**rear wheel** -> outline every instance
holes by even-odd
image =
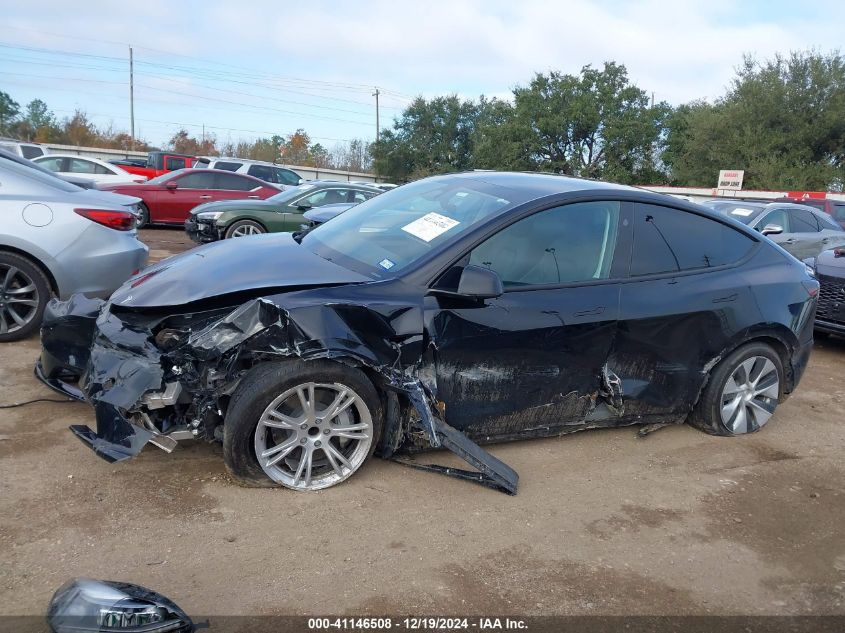
[[[136,228],[142,228],[150,224],[150,217],[149,210],[145,204],[140,203],[138,209],[138,218],[136,222]]]
[[[241,220],[233,223],[226,231],[226,238],[232,238],[266,233],[266,229],[259,223],[251,220]]]
[[[0,342],[14,341],[28,337],[40,327],[45,307],[51,296],[49,280],[40,268],[28,258],[14,253],[0,252]]]
[[[245,376],[232,398],[224,424],[224,459],[231,474],[248,485],[278,485],[297,490],[318,490],[338,484],[354,474],[374,452],[381,432],[381,406],[375,388],[366,376],[357,369],[326,361],[288,361],[258,365]]]
[[[707,386],[689,419],[689,423],[706,432],[717,435],[739,435],[757,431],[770,420],[783,394],[784,376],[783,365],[779,356],[771,346],[762,342],[747,344],[736,350],[714,368],[709,379]]]

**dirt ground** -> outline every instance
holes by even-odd
[[[53,591],[71,576],[84,576],[138,582],[172,597],[189,613],[202,614],[694,614],[845,614],[845,383],[845,339],[819,340],[801,386],[760,433],[740,438],[713,438],[686,426],[671,427],[639,440],[632,429],[592,431],[560,438],[492,446],[490,451],[521,473],[519,495],[512,497],[469,483],[375,459],[341,487],[302,495],[281,489],[248,489],[235,485],[226,475],[220,446],[188,442],[169,455],[150,445],[134,460],[112,466],[99,459],[66,429],[69,424],[94,424],[91,409],[80,403],[39,403],[0,412],[0,615],[42,614]],[[37,339],[3,346],[1,403],[58,396],[36,381],[31,370],[39,349]],[[190,246],[178,230],[143,230],[154,260]],[[430,455],[442,463],[456,463],[448,453]]]

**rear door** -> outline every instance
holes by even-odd
[[[814,213],[807,209],[790,208],[786,210],[789,217],[790,231],[785,240],[778,242],[799,260],[816,256],[826,248],[833,232],[828,229],[823,229]]]
[[[262,183],[235,173],[215,173],[214,186],[215,190],[212,194],[214,200],[253,199],[262,199],[266,197],[263,193],[262,188]]]
[[[636,203],[631,207],[630,226],[632,245],[629,278],[621,287],[618,333],[608,360],[608,368],[621,379],[625,417],[634,422],[682,418],[696,400],[709,367],[723,352],[741,321],[759,312],[750,289],[736,267],[756,247],[756,242],[739,231],[714,219],[687,211],[653,204]]]

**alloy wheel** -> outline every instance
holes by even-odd
[[[254,444],[255,454],[262,469],[273,480],[289,488],[300,490],[317,490],[337,484],[352,475],[367,459],[373,440],[373,428],[371,414],[363,399],[350,387],[337,383],[320,383],[308,382],[287,390],[272,401],[262,413],[255,431]]]
[[[240,226],[239,226],[232,231],[231,237],[238,237],[252,235],[262,234],[263,232],[260,228],[254,225],[250,224],[245,224]]]
[[[39,294],[34,280],[22,270],[13,265],[0,263],[0,334],[13,333],[26,326],[37,314],[39,302]]]
[[[731,374],[722,390],[721,405],[721,419],[726,429],[734,434],[742,434],[755,431],[769,420],[777,406],[780,390],[780,378],[775,364],[769,359],[763,356],[754,356],[741,362]]]

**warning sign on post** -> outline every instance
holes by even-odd
[[[736,191],[741,190],[744,176],[744,170],[720,170],[718,178],[718,182],[717,189],[733,190]]]

